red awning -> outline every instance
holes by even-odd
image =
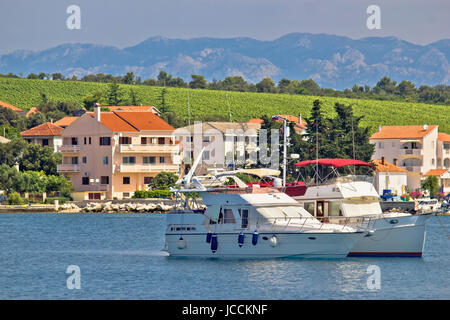
[[[338,168],[340,167],[352,165],[357,166],[365,166],[372,167],[374,166],[370,164],[359,160],[347,159],[318,159],[316,160],[311,160],[301,161],[295,164],[295,166],[302,167],[313,164],[317,164],[316,163],[320,165],[331,166]]]

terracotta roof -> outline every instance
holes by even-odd
[[[66,127],[70,125],[73,122],[78,119],[79,119],[79,117],[67,116],[53,123],[56,125],[62,127]]]
[[[261,124],[265,121],[264,120],[259,118],[253,118],[249,120],[248,123],[252,123]]]
[[[167,130],[172,131],[176,129],[158,116],[152,112],[148,112],[140,111],[142,112],[135,111],[131,112],[125,111],[116,111],[115,114],[132,125],[134,127],[141,131],[154,130]]]
[[[378,172],[403,172],[407,173],[408,172],[407,170],[386,161],[385,160],[383,165],[381,161],[382,160],[373,160],[372,162],[375,164],[377,173]]]
[[[6,108],[10,109],[17,112],[23,112],[23,110],[19,108],[2,101],[0,101],[0,106]]]
[[[438,133],[438,140],[445,142],[450,142],[450,134],[442,133]]]
[[[174,128],[158,116],[152,112],[148,111],[117,111],[113,112],[102,112],[100,117],[101,123],[114,132],[134,132],[154,130],[167,130],[171,131],[175,130]],[[94,113],[88,112],[90,116],[94,117]]]
[[[48,122],[45,123],[37,126],[25,131],[21,132],[22,137],[23,136],[60,136],[62,131],[64,130],[64,129],[52,123]]]
[[[432,169],[428,171],[425,175],[426,176],[440,176],[448,171],[448,169]]]
[[[159,112],[155,107],[151,106],[104,106],[107,108],[111,111],[153,111],[151,112],[156,111],[156,113],[160,113]]]
[[[138,129],[134,127],[116,115],[115,113],[111,112],[101,112],[101,116],[100,117],[101,121],[100,122],[112,131],[115,132],[138,132]],[[94,118],[94,113],[90,112],[87,112],[87,114]]]
[[[369,139],[403,139],[422,138],[428,134],[438,126],[436,125],[429,125],[427,129],[425,129],[424,125],[419,125],[415,126],[382,126],[380,132],[375,132]]]
[[[26,117],[28,117],[33,114],[39,112],[38,108],[37,107],[33,107],[26,113]]]

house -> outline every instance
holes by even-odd
[[[437,168],[438,142],[438,125],[416,125],[414,126],[387,126],[379,127],[377,131],[369,139],[370,143],[374,144],[375,148],[372,160],[380,159],[384,158],[388,162],[405,169],[408,171],[408,188],[414,190],[421,187],[421,179],[429,170]]]
[[[293,122],[294,124],[294,128],[296,133],[302,135],[306,133],[307,124],[305,120],[302,119],[300,114],[298,117],[291,115],[280,115],[280,117],[285,119],[289,122]],[[262,125],[264,122],[264,120],[259,118],[253,118],[248,121],[248,123],[253,124],[258,124]],[[273,121],[277,121],[279,122],[283,121],[281,119],[273,120]]]
[[[437,168],[440,169],[450,169],[450,134],[442,133],[438,133],[437,150]]]
[[[391,190],[392,194],[402,195],[406,192],[407,184],[407,177],[408,171],[405,169],[386,161],[383,157],[381,160],[374,160],[372,161],[375,165],[376,168],[374,180],[374,185],[377,192],[381,195],[383,194],[383,190]]]
[[[195,174],[205,174],[210,170],[222,170],[229,166],[242,166],[256,163],[257,159],[257,143],[258,131],[262,125],[256,123],[216,122],[201,122],[190,126],[179,128],[175,131],[175,136],[180,142],[184,159],[183,164],[182,172],[187,172],[194,160],[200,152],[203,147],[205,147],[202,162]]]
[[[53,123],[56,125],[65,129],[67,127],[73,122],[79,118],[80,117],[69,116],[67,116]]]
[[[51,122],[47,122],[42,124],[25,131],[21,132],[21,136],[30,143],[37,144],[44,146],[52,147],[56,153],[58,148],[62,143],[62,139],[61,134],[64,129],[56,125]]]
[[[38,108],[36,107],[32,107],[26,114],[26,116],[27,118],[34,114],[39,112]]]
[[[432,176],[436,176],[438,179],[440,188],[440,192],[444,193],[445,194],[449,194],[450,192],[450,169],[432,169],[425,174],[425,177]]]
[[[132,197],[135,190],[146,190],[152,178],[163,171],[179,174],[180,166],[180,149],[174,138],[174,128],[152,112],[146,111],[123,111],[101,112],[99,106],[94,108],[94,112],[86,113],[71,123],[62,133],[63,143],[58,149],[62,154],[62,164],[58,166],[58,172],[70,177],[74,188],[73,198],[77,200],[100,199],[120,199]]]
[[[156,107],[152,106],[104,106],[107,108],[111,111],[145,111],[152,112],[157,115],[160,116],[161,113]]]
[[[25,111],[19,108],[7,103],[3,101],[0,101],[0,107],[6,108],[16,112],[21,115],[25,115]]]

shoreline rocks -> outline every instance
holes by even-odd
[[[175,204],[165,204],[164,202],[148,203],[131,202],[121,203],[114,203],[111,201],[102,203],[96,202],[91,202],[87,203],[85,207],[80,207],[73,203],[67,203],[60,205],[59,212],[69,212],[104,213],[167,213],[175,208]]]

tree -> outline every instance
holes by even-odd
[[[54,152],[53,148],[47,147],[43,147],[39,145],[27,143],[27,147],[23,151],[22,157],[19,162],[21,170],[26,171],[44,171],[45,174],[50,175],[57,175],[57,165],[61,163],[61,154]]]
[[[64,76],[60,73],[52,73],[52,80],[64,80]]]
[[[169,172],[160,172],[152,179],[150,183],[150,187],[153,189],[164,190],[174,186],[177,180],[178,180],[178,176],[176,174]]]
[[[192,81],[189,84],[190,88],[197,89],[201,89],[206,88],[207,84],[207,83],[203,76],[199,75],[196,75],[192,74],[191,77],[192,77]]]
[[[256,85],[258,92],[268,92],[272,93],[277,91],[276,90],[275,84],[271,78],[267,77],[263,79],[258,83]]]
[[[416,93],[416,90],[414,84],[412,83],[413,82],[402,80],[398,86],[398,90],[399,94],[403,96],[403,97],[412,96]]]
[[[167,73],[166,71],[160,70],[160,71],[157,77],[158,81],[158,84],[161,86],[169,86],[170,82],[172,78],[172,75]]]
[[[422,188],[428,190],[431,196],[433,196],[439,193],[439,188],[440,190],[438,178],[435,176],[429,176],[424,180],[423,180],[421,184]]]
[[[135,77],[133,72],[127,72],[125,76],[123,77],[122,82],[122,83],[127,84],[134,84],[134,79]]]
[[[123,96],[123,95],[118,84],[116,83],[112,83],[108,85],[108,86],[106,94],[106,102],[108,106],[120,106],[123,101],[124,101]]]
[[[88,110],[93,110],[94,107],[96,103],[100,103],[102,99],[102,92],[100,91],[96,91],[91,94],[84,97],[83,100],[84,107]]]

